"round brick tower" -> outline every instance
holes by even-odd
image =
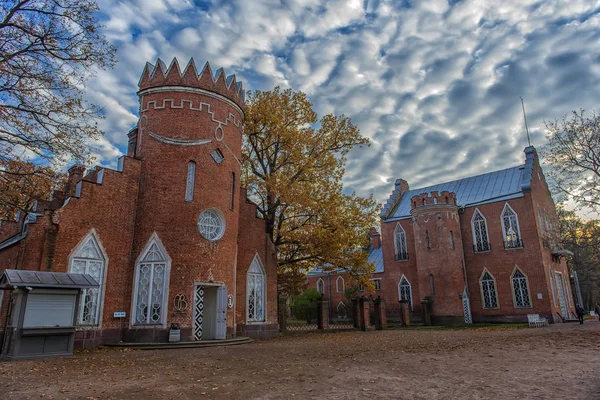
[[[464,321],[461,295],[466,285],[463,264],[463,246],[461,236],[460,223],[455,193],[444,191],[440,193],[434,191],[411,198],[411,211],[415,241],[417,267],[421,301],[428,295],[433,301],[432,315],[435,323],[454,322]]]
[[[236,82],[235,76],[226,77],[222,68],[213,73],[208,62],[199,73],[192,59],[182,72],[176,58],[168,68],[159,58],[156,65],[147,64],[139,83],[140,118],[136,132],[130,132],[129,155],[142,160],[139,197],[137,207],[135,240],[132,258],[135,262],[132,315],[132,334],[139,338],[144,327],[136,318],[136,311],[144,319],[145,311],[135,310],[140,260],[153,236],[159,239],[170,260],[170,273],[167,277],[166,293],[157,295],[164,296],[166,308],[160,321],[163,336],[171,323],[180,323],[182,339],[194,338],[194,330],[200,307],[197,301],[199,285],[203,285],[202,294],[207,300],[203,303],[205,331],[208,311],[208,293],[219,288],[226,288],[225,301],[235,298],[235,270],[237,251],[239,212],[239,183],[244,99],[241,83]],[[233,308],[225,310],[227,323],[227,336],[232,335],[234,323]]]

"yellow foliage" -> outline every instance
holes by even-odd
[[[353,194],[344,194],[342,183],[347,153],[356,146],[368,145],[368,139],[362,136],[357,128],[348,117],[329,114],[319,119],[304,93],[276,87],[273,91],[256,91],[248,94],[244,129],[243,164],[242,181],[252,199],[257,203],[261,216],[267,220],[269,234],[277,249],[281,289],[288,293],[298,292],[305,272],[316,266],[325,266],[329,268],[347,268],[362,281],[372,272],[373,266],[366,265],[368,256],[365,250],[369,243],[368,230],[377,223],[378,206],[372,197],[363,198]]]

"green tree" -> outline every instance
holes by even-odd
[[[374,268],[367,263],[368,255],[365,250],[369,243],[368,230],[378,223],[378,207],[374,199],[343,193],[342,179],[344,174],[347,152],[358,146],[368,145],[368,139],[362,136],[357,128],[348,117],[329,114],[319,119],[304,93],[276,87],[273,91],[256,91],[248,94],[244,129],[243,162],[243,183],[248,189],[248,193],[258,206],[258,212],[267,222],[268,232],[277,249],[280,284],[280,289],[289,294],[299,293],[302,287],[304,273],[315,266],[322,266],[326,269],[347,268],[357,280],[366,280]]]
[[[320,293],[316,289],[312,288],[309,288],[304,290],[302,294],[294,297],[292,301],[291,307],[293,316],[298,319],[302,319],[310,323],[312,319],[316,318],[317,312],[317,302],[321,297]]]

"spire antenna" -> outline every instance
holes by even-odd
[[[529,146],[531,146],[531,142],[527,123],[526,114],[524,106],[524,101],[522,97],[520,96],[521,101],[525,125],[527,136]]]

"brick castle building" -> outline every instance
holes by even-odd
[[[244,189],[240,188],[240,165],[244,103],[242,85],[232,76],[226,77],[222,68],[213,73],[208,62],[199,74],[192,59],[182,72],[176,59],[168,67],[159,59],[156,65],[147,64],[139,82],[139,122],[128,134],[128,154],[119,159],[117,170],[101,167],[86,171],[81,167],[71,167],[64,192],[55,192],[51,201],[39,201],[31,212],[14,222],[3,221],[0,230],[0,273],[5,269],[89,273],[100,283],[100,289],[84,291],[79,311],[75,347],[89,347],[114,341],[166,341],[170,324],[179,324],[183,340],[218,339],[235,336],[268,336],[278,334],[275,250],[266,233],[265,221],[257,218],[255,205],[248,201]],[[0,336],[10,308],[10,297],[7,291],[0,298]]]
[[[400,317],[400,300],[406,300],[413,316],[418,319],[422,313],[422,300],[432,301],[432,323],[528,321],[526,315],[534,313],[555,322],[574,317],[575,311],[568,271],[564,257],[568,252],[561,249],[555,235],[556,211],[534,147],[525,148],[525,163],[520,166],[413,190],[405,180],[399,179],[381,214],[381,234],[376,232],[371,235],[370,261],[375,262],[374,289],[372,293],[361,292],[365,296],[385,299],[388,318]],[[343,272],[315,270],[309,272],[308,283],[329,298],[332,315],[346,316],[349,304],[344,294],[346,277]]]

